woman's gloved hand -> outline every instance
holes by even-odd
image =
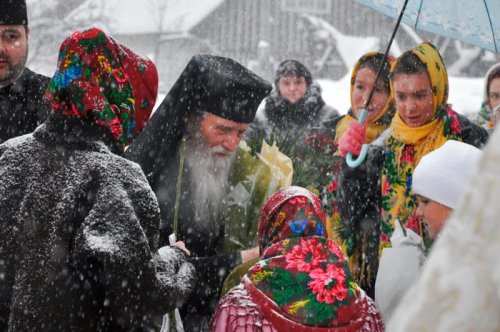
[[[365,138],[366,126],[360,125],[357,121],[352,121],[350,127],[342,136],[339,141],[338,148],[340,153],[342,157],[346,156],[348,152],[352,153],[354,155],[359,155],[362,146],[365,142]]]

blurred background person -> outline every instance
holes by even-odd
[[[278,66],[275,77],[273,90],[258,110],[255,120],[247,136],[247,142],[255,152],[259,152],[263,138],[269,144],[276,143],[280,150],[292,159],[294,170],[293,181],[295,185],[306,187],[314,191],[318,194],[326,181],[325,173],[329,163],[329,158],[333,153],[333,145],[322,132],[323,123],[339,116],[338,111],[326,104],[321,95],[321,89],[319,84],[315,83],[308,69],[298,61],[290,59],[284,61]]]
[[[485,79],[485,85],[482,104],[476,122],[491,133],[495,127],[500,118],[500,63],[497,63],[490,68],[486,74]]]

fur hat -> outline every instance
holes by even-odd
[[[0,12],[0,25],[23,25],[28,26],[28,20],[26,4],[25,0],[0,0],[0,6],[2,9]]]
[[[465,143],[452,140],[448,140],[444,145],[424,156],[415,169],[413,176],[413,190],[415,194],[422,196],[435,201],[448,207],[454,209],[458,206],[459,200],[475,171],[479,160],[483,152],[475,147]]]
[[[312,76],[308,69],[304,65],[298,61],[289,59],[282,62],[278,67],[276,74],[274,85],[278,86],[279,80],[283,77],[287,75],[292,75],[298,77],[305,77],[306,82],[308,87],[312,84]]]

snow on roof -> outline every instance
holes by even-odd
[[[158,32],[161,24],[163,33],[170,34],[176,34],[188,32],[201,22],[205,18],[221,5],[226,0],[144,0],[140,1],[134,0],[108,0],[101,2],[105,15],[111,18],[109,24],[111,32],[117,34],[140,34]],[[74,11],[84,14],[90,2],[98,0],[90,0],[82,4],[83,8],[79,8]],[[102,6],[98,4],[95,8],[100,8]]]

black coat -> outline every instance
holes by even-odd
[[[0,89],[0,143],[12,138],[33,132],[35,128],[43,122],[49,113],[50,107],[48,103],[42,98],[50,81],[50,78],[34,73],[26,67],[21,76],[13,83]]]
[[[373,298],[379,257],[379,240],[381,232],[381,207],[382,203],[381,182],[381,174],[385,159],[385,146],[374,143],[370,147],[365,161],[356,168],[351,168],[343,161],[338,178],[338,186],[336,204],[339,209],[343,230],[348,234],[353,234],[357,242],[355,246],[356,250],[363,250],[363,254],[357,251],[356,256],[367,264],[374,273],[369,281],[362,286],[367,294]],[[485,129],[475,124],[460,114],[456,114],[461,130],[461,137],[463,142],[480,148],[487,142],[488,134]],[[370,238],[367,242],[367,248],[361,249],[363,241]]]
[[[325,125],[335,121],[340,117],[338,111],[326,104],[322,98],[320,86],[314,82],[309,88],[304,98],[294,104],[283,98],[277,90],[273,90],[270,96],[266,98],[264,108],[259,111],[246,136],[247,144],[256,152],[260,152],[263,138],[269,144],[276,143],[280,151],[292,159],[294,169],[293,180],[294,185],[305,187],[319,194],[331,178],[331,158],[336,150],[333,144],[333,137]]]
[[[155,196],[139,166],[115,154],[116,148],[106,128],[54,114],[32,134],[8,141],[0,146],[0,173],[2,177],[0,184],[0,273],[3,277],[0,287],[0,331],[109,331],[136,330],[149,325],[188,296],[191,286],[192,266],[185,263],[186,255],[178,249],[169,248],[170,256],[164,258],[157,254],[159,210]]]

